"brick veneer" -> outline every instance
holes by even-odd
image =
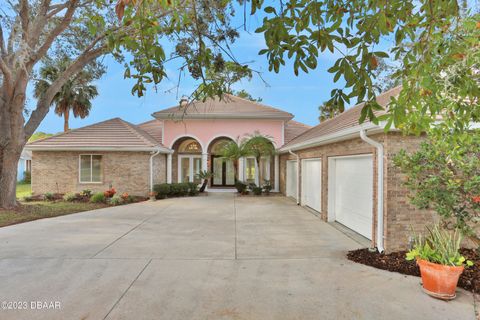
[[[33,151],[32,156],[32,190],[34,194],[40,194],[48,192],[58,192],[62,193],[71,192],[79,192],[85,189],[90,189],[96,191],[105,191],[111,183],[120,193],[125,192],[134,195],[147,195],[149,191],[150,175],[149,163],[150,155],[148,152],[68,152],[46,151]],[[99,154],[103,156],[102,161],[102,183],[79,183],[79,154]],[[154,158],[154,183],[161,183],[166,181],[166,155],[160,154]]]
[[[371,138],[384,144],[385,173],[384,178],[384,195],[385,199],[384,206],[384,222],[385,246],[388,252],[407,247],[410,230],[423,231],[426,224],[432,222],[434,218],[434,213],[423,210],[419,210],[408,203],[408,191],[403,184],[403,176],[393,163],[393,156],[402,149],[413,151],[424,137],[418,137],[404,136],[398,133],[372,135]],[[374,173],[373,182],[373,203],[372,246],[375,246],[376,228],[377,196],[377,172],[376,149],[358,138],[348,140],[302,150],[295,151],[301,159],[312,158],[322,158],[321,216],[326,222],[328,214],[328,157],[363,154],[372,154],[373,158]],[[280,190],[284,195],[286,192],[286,161],[297,159],[292,154],[281,154],[280,159]],[[299,167],[301,180],[301,161]],[[300,195],[301,193],[301,184],[300,180]]]

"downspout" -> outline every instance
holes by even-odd
[[[300,164],[299,155],[291,151],[291,149],[289,149],[289,153],[295,156],[296,157],[297,165],[297,180],[296,197],[296,201],[298,206],[300,203],[299,195],[300,185],[300,172],[299,167],[300,169]]]
[[[377,171],[378,169],[377,178],[377,234],[376,241],[377,245],[377,249],[381,254],[384,250],[384,145],[368,137],[366,133],[365,129],[360,129],[360,135],[361,139],[367,143],[373,146],[377,149]]]
[[[152,151],[150,158],[150,192],[153,192],[153,158],[159,154],[160,153],[160,149],[159,149],[155,151]]]

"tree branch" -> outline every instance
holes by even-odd
[[[47,37],[44,43],[37,51],[37,52],[33,54],[29,62],[30,65],[33,65],[41,59],[47,52],[53,42],[70,24],[74,13],[77,6],[78,0],[71,0],[68,6],[67,11],[61,22],[53,29]]]
[[[43,96],[38,100],[36,108],[31,114],[30,118],[25,125],[25,135],[28,137],[32,135],[35,131],[48,112],[52,101],[55,95],[67,81],[71,77],[78,72],[89,63],[105,53],[107,48],[105,44],[92,50],[84,51],[50,86]]]
[[[21,23],[22,31],[22,37],[26,42],[28,37],[29,17],[29,11],[28,0],[21,0],[20,3],[20,8],[19,15]]]
[[[4,85],[7,92],[11,92],[12,86],[12,74],[10,69],[7,65],[2,57],[0,57],[0,70],[2,71],[3,77],[3,85]]]
[[[4,39],[3,29],[1,25],[0,26],[0,54],[1,56],[6,55],[6,51]]]

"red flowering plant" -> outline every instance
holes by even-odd
[[[129,197],[129,194],[127,192],[123,192],[125,193],[122,193],[121,198],[125,201],[127,201]]]
[[[444,225],[452,229],[457,228],[461,230],[463,234],[472,240],[480,247],[480,232],[479,228],[480,216],[480,132],[476,131],[460,132],[443,132],[439,130],[431,133],[425,142],[414,152],[410,154],[403,150],[394,159],[395,163],[406,175],[406,185],[410,192],[410,201],[416,206],[422,209],[434,209],[443,219]]]
[[[116,193],[116,192],[115,188],[111,187],[109,188],[111,189],[106,190],[104,193],[105,198],[112,198]]]

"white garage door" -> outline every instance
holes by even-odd
[[[372,239],[373,197],[373,164],[372,155],[364,156],[344,157],[332,158],[330,163],[331,167],[329,171],[329,199],[334,200],[329,205],[329,213],[332,209],[335,220],[369,239]]]
[[[297,195],[297,161],[288,160],[286,164],[286,195],[290,197],[296,197]]]
[[[302,196],[302,205],[307,206],[317,211],[321,212],[321,159],[304,159],[301,166],[302,170],[302,186],[301,190]]]

